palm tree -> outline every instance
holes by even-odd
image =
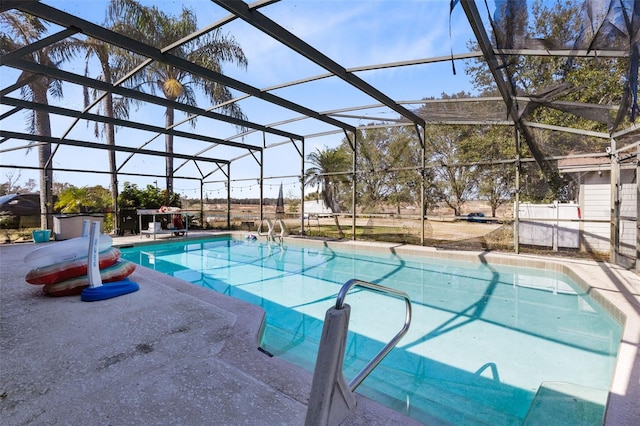
[[[306,160],[312,165],[305,172],[305,186],[312,186],[323,187],[321,192],[324,205],[331,208],[333,213],[340,213],[339,192],[339,184],[345,181],[344,176],[336,172],[343,172],[348,168],[349,162],[348,158],[344,151],[338,148],[333,149],[326,147],[322,150],[318,149],[308,154]],[[345,236],[339,224],[338,215],[333,215],[340,239]]]
[[[120,25],[114,29],[137,40],[149,43],[158,48],[163,48],[198,31],[196,12],[185,7],[178,17],[169,16],[154,6],[150,7],[142,6],[135,0],[112,0],[108,13],[112,20],[120,20]],[[148,85],[153,93],[159,89],[168,100],[182,102],[191,106],[196,106],[196,95],[199,91],[208,97],[213,104],[222,104],[221,110],[235,118],[245,118],[238,105],[229,102],[233,97],[229,89],[221,84],[164,63],[153,62],[133,78],[134,84],[141,86]],[[195,64],[217,72],[221,72],[223,62],[231,62],[243,68],[247,67],[247,60],[242,50],[233,37],[222,34],[220,30],[216,29],[171,50],[171,54],[190,61]],[[169,155],[166,159],[166,185],[167,197],[173,192],[173,157]],[[165,123],[167,129],[173,127],[175,114],[174,109],[168,106],[165,113]],[[165,149],[167,153],[173,153],[173,135],[165,135]],[[191,126],[195,125],[195,120],[191,120]]]
[[[112,83],[124,74],[125,67],[119,63],[121,58],[118,54],[118,50],[108,44],[94,38],[88,38],[80,43],[80,48],[84,50],[86,63],[85,74],[88,74],[88,64],[92,56],[96,57],[100,64],[101,74],[98,78],[107,83]],[[129,107],[130,99],[123,97],[114,97],[113,93],[100,94],[94,89],[91,98],[96,99],[101,95],[100,108],[105,117],[127,119],[129,115]],[[116,217],[116,221],[119,216],[118,211],[118,182],[115,150],[108,150],[108,158],[110,177],[111,207]],[[104,134],[108,146],[115,146],[115,125],[109,122],[101,126],[95,122],[94,132],[96,137]],[[85,106],[90,104],[89,91],[85,89]]]
[[[46,24],[38,18],[19,11],[7,11],[0,13],[0,54],[4,54],[33,43],[43,38],[47,33]],[[51,165],[51,144],[40,142],[38,146],[38,153],[40,173],[40,194],[41,228],[46,229],[50,228],[50,222],[53,205],[53,171]],[[48,93],[57,98],[62,96],[62,82],[46,75],[39,74],[35,76],[27,71],[20,73],[17,82],[29,81],[21,87],[21,98],[40,104],[48,104]],[[71,58],[76,50],[74,44],[68,41],[62,41],[54,44],[49,45],[24,56],[25,60],[51,67],[57,68],[61,63]],[[49,113],[34,108],[31,112],[29,120],[29,132],[42,136],[51,137],[51,125]]]

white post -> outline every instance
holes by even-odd
[[[554,200],[553,206],[554,212],[554,216],[555,221],[552,227],[552,250],[557,253],[558,249],[558,245],[559,227],[559,204],[557,200]]]
[[[91,288],[94,288],[102,286],[102,282],[100,274],[99,263],[99,249],[100,227],[99,221],[94,221],[91,225],[91,231],[89,237],[88,267],[88,274],[89,284]]]

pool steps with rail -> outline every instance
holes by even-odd
[[[506,425],[511,424],[518,425],[522,423],[524,415],[520,418],[500,412],[499,404],[513,401],[512,389],[498,384],[493,387],[488,386],[485,379],[479,378],[478,384],[467,381],[445,382],[440,378],[427,376],[418,383],[414,374],[390,368],[384,360],[359,389],[360,393],[386,406],[391,407],[402,413],[426,422],[430,420],[438,424],[443,422],[451,424],[497,424]],[[269,326],[269,343],[266,347],[277,356],[281,356],[285,359],[312,372],[314,365],[312,361],[317,354],[318,340],[308,336],[304,339],[298,338],[286,330]],[[382,346],[378,341],[365,344],[369,349],[360,349],[361,355],[349,365],[344,369],[352,374],[360,370]],[[431,409],[427,412],[416,407],[425,405],[426,400]],[[413,393],[410,400],[406,400],[406,389],[411,389]],[[393,381],[383,379],[393,373]],[[287,348],[280,353],[274,349],[279,348]],[[376,391],[366,383],[375,384]],[[448,388],[456,391],[442,391]],[[465,392],[472,396],[464,397]],[[396,357],[393,353],[388,357]]]

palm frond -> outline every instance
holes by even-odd
[[[63,88],[62,81],[58,80],[50,80],[49,86],[49,90],[48,91],[50,95],[56,98],[62,98],[63,96]]]
[[[129,98],[124,98],[120,96],[114,96],[113,100],[114,116],[120,119],[129,119],[129,106],[130,102]]]

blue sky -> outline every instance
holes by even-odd
[[[451,39],[449,35],[449,0],[343,0],[318,0],[296,1],[283,0],[260,11],[346,68],[376,64],[443,56],[467,51],[466,44],[473,36],[462,9],[458,6],[452,16]],[[227,64],[223,73],[258,88],[265,88],[327,72],[239,20],[222,27],[224,32],[233,35],[242,47],[249,63],[246,71]],[[430,96],[472,90],[462,62],[456,63],[457,75],[453,75],[450,62],[363,72],[357,75],[395,100],[415,100]],[[353,89],[336,77],[273,91],[277,95],[321,112],[339,108],[378,103]],[[302,166],[298,152],[289,144],[265,150],[265,177],[299,175]],[[61,147],[53,160],[56,167],[108,170],[106,151],[95,151],[71,147]],[[258,197],[259,168],[252,157],[248,156],[232,164],[232,197]],[[196,10],[201,27],[227,15],[226,11],[206,0],[186,1],[141,1],[145,4],[156,4],[169,14],[177,13],[181,4]],[[284,110],[257,99],[245,99],[239,103],[250,121],[267,124],[298,117],[297,113]],[[94,22],[101,22],[107,2],[100,0],[44,0],[44,2]],[[236,133],[232,127],[200,117],[194,130],[186,123],[177,129],[225,138]],[[80,186],[100,184],[108,188],[108,175],[54,172],[55,180]],[[136,156],[123,167],[123,172],[164,173],[163,158]],[[161,127],[164,123],[164,110],[159,107],[146,105],[131,112],[131,119]],[[0,152],[0,164],[37,165],[37,150]],[[303,120],[278,128],[306,136],[330,130],[330,126],[311,120]],[[285,193],[300,194],[300,186],[296,178],[265,179],[265,197],[276,197],[280,183],[284,184]],[[117,134],[117,144],[137,146],[152,139],[154,134],[120,129]],[[65,83],[63,100],[49,100],[53,104],[74,108],[82,104],[81,88]],[[319,148],[337,146],[343,138],[343,133],[328,136],[306,138],[306,153]],[[176,179],[175,189],[190,197],[199,197],[199,182]],[[81,122],[71,129],[68,138],[95,141],[93,130]],[[6,130],[25,131],[26,115],[17,114],[0,123]],[[72,125],[69,119],[52,116],[53,134],[59,137]],[[164,186],[164,179],[119,176],[120,187],[126,180],[144,186],[157,180],[160,187]],[[223,182],[205,184],[205,194],[213,197],[225,195]],[[190,154],[206,144],[176,139],[176,153],[181,147]],[[16,80],[17,71],[1,67],[0,74],[3,87]],[[216,148],[212,156],[225,159],[243,154],[238,150]],[[385,110],[374,109],[359,112],[392,119],[398,116]],[[82,74],[84,65],[82,60],[76,60],[63,67]],[[237,141],[254,144],[262,142],[262,134],[256,133]],[[23,141],[8,141],[0,145],[0,151],[25,145]],[[189,163],[176,175],[197,175],[195,167]],[[163,138],[159,137],[148,145],[149,149],[164,150]],[[23,170],[22,179],[37,178],[37,171]],[[267,135],[267,144],[277,144],[283,138]],[[0,181],[5,181],[10,169],[0,167]],[[217,172],[209,180],[222,180],[224,176]],[[129,155],[118,153],[118,164]],[[209,101],[202,99],[201,107],[209,107]],[[485,15],[484,5],[479,4],[481,14]],[[185,117],[177,112],[176,121]],[[19,92],[8,95],[19,98]],[[0,113],[8,108],[0,106]],[[176,159],[175,166],[183,162]]]

